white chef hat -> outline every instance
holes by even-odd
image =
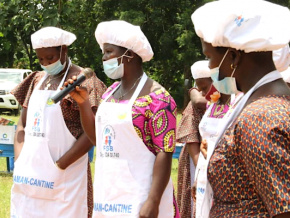
[[[33,49],[43,48],[50,47],[56,47],[64,45],[70,46],[76,39],[76,35],[72,33],[61,29],[56,27],[44,27],[37,31],[31,35],[31,40]]]
[[[247,52],[270,51],[276,50],[281,48],[290,42],[290,13],[288,8],[262,0],[220,0],[218,1],[210,2],[199,8],[192,14],[191,18],[193,22],[195,30],[198,36],[208,43],[210,43],[215,47],[229,47]]]
[[[288,67],[288,69],[282,72],[281,73],[282,76],[284,81],[288,83],[290,83],[290,67]]]
[[[284,71],[289,67],[290,63],[290,51],[288,43],[286,46],[280,49],[273,51],[273,58],[276,68],[279,72],[283,72]]]
[[[194,63],[191,67],[192,78],[193,77],[195,79],[206,78],[210,78],[211,76],[210,70],[208,64],[209,66],[209,61],[205,60],[201,61],[198,61]]]
[[[140,26],[136,26],[129,23],[125,21],[119,20],[115,20],[109,21],[99,23],[96,29],[95,34],[96,39],[103,52],[103,47],[104,43],[107,43],[123,47],[131,50],[135,53],[141,57],[143,62],[149,61],[153,56],[153,52],[150,44],[143,32],[141,31]]]

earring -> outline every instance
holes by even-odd
[[[127,58],[128,64],[131,60],[128,58],[128,60]]]
[[[238,66],[236,66],[233,64],[231,64],[231,69],[233,70]]]

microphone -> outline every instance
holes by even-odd
[[[93,76],[94,72],[91,68],[85,68],[82,72],[72,84],[69,83],[68,86],[65,87],[57,93],[52,97],[51,98],[52,103],[56,104],[57,103],[68,94],[73,90],[75,89],[75,87],[79,85],[84,81],[89,78]]]

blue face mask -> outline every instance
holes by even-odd
[[[211,77],[213,81],[213,85],[219,92],[228,95],[235,94],[239,93],[238,92],[235,79],[233,76],[236,68],[235,67],[233,71],[231,77],[225,77],[224,79],[220,80],[219,79],[219,71],[220,67],[224,60],[228,52],[228,49],[218,67],[211,69]]]
[[[125,53],[121,56],[116,58],[113,58],[106,61],[103,61],[103,65],[104,71],[107,76],[112,79],[119,79],[123,77],[124,73],[124,69],[123,58],[124,56],[129,58],[133,58],[124,54],[130,49],[127,49]],[[121,58],[121,62],[119,66],[118,59]]]
[[[60,62],[61,56],[61,51],[60,54],[60,59],[54,63],[51,64],[46,66],[41,65],[41,68],[48,73],[48,74],[54,76],[52,75],[57,75],[59,73],[65,68],[66,64],[66,62],[63,63],[65,64],[61,64],[61,60]]]
[[[103,61],[103,65],[104,71],[107,76],[112,79],[118,79],[122,77],[123,77],[124,73],[124,66],[122,62],[119,66],[118,62],[118,58],[113,58],[106,61]]]

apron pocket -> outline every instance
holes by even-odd
[[[60,200],[64,201],[65,190],[66,186],[66,170],[61,170],[57,168],[52,160],[48,147],[47,139],[40,139],[42,140],[34,139],[29,140],[29,145],[27,142],[26,146],[29,146],[29,152],[26,151],[17,162],[13,175],[13,180],[14,184],[12,190],[14,192],[22,193],[29,197],[42,199],[53,200]]]

